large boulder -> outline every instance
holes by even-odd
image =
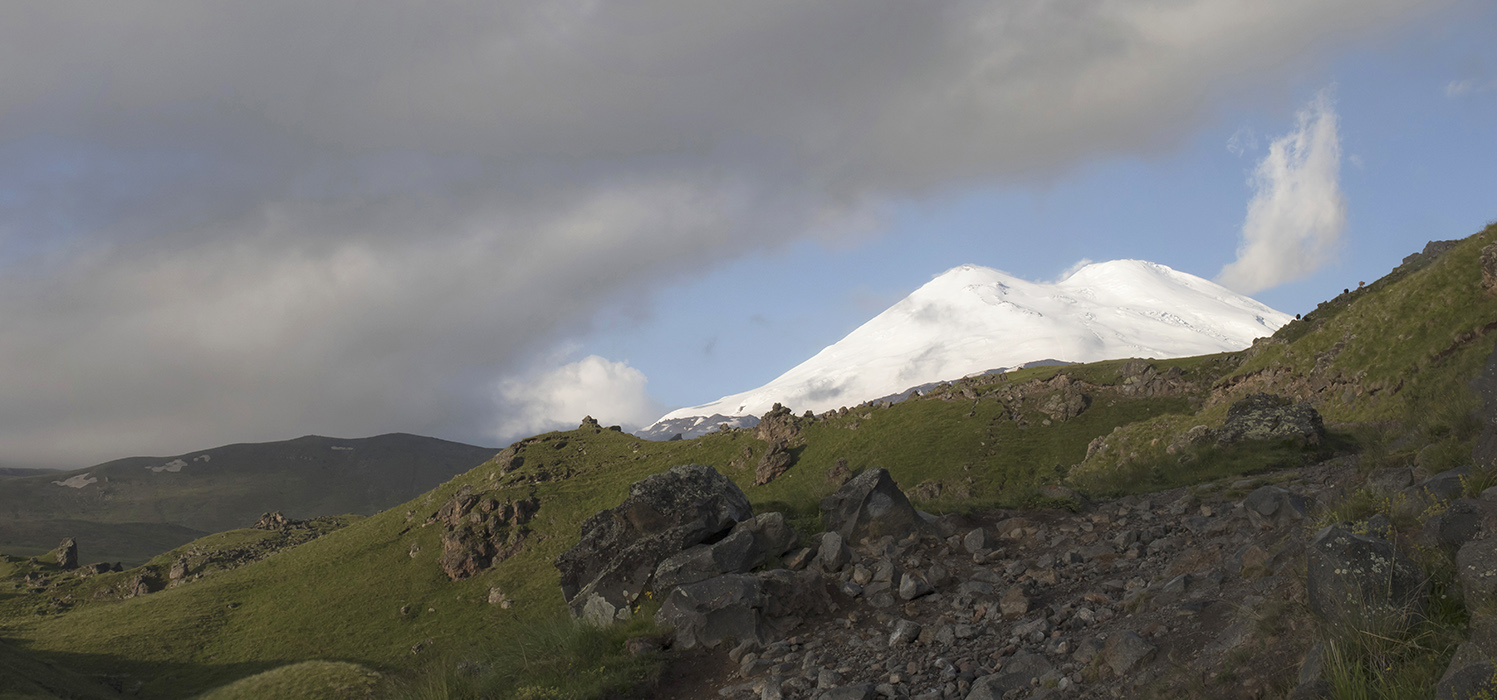
[[[834,493],[821,501],[820,505],[825,531],[838,533],[845,542],[856,543],[865,538],[879,538],[887,535],[900,539],[913,532],[924,530],[928,525],[884,469],[869,469],[847,483]]]
[[[1460,547],[1456,555],[1456,573],[1461,585],[1466,607],[1472,609],[1485,607],[1487,603],[1497,597],[1497,537],[1469,541]]]
[[[1497,658],[1497,622],[1488,620],[1480,623],[1473,630],[1469,639],[1458,647],[1447,669],[1436,685],[1435,700],[1472,700],[1497,696],[1496,669],[1492,661]]]
[[[1054,670],[1052,664],[1041,655],[1020,651],[1005,661],[1001,669],[996,673],[978,678],[973,683],[967,700],[1001,700],[1013,691],[1029,688],[1035,679],[1043,677]]]
[[[1219,444],[1228,445],[1247,441],[1292,440],[1311,446],[1319,446],[1326,434],[1321,416],[1306,402],[1293,402],[1286,398],[1264,393],[1253,393],[1230,405],[1224,425],[1216,434]]]
[[[1422,613],[1428,594],[1428,580],[1418,565],[1398,552],[1390,542],[1377,538],[1358,535],[1338,524],[1326,527],[1317,533],[1308,552],[1307,589],[1309,608],[1334,625],[1361,619],[1408,619]]]
[[[690,547],[720,538],[738,523],[753,516],[749,500],[738,486],[709,466],[682,465],[632,484],[629,497],[616,508],[596,514],[583,523],[579,543],[556,559],[563,594],[575,616],[600,625],[627,618],[634,602],[651,584],[652,577],[662,561]]]
[[[698,647],[713,648],[726,641],[766,643],[768,639],[762,624],[762,612],[767,602],[761,580],[753,575],[733,574],[681,586],[672,590],[655,617],[656,624],[674,629],[676,647],[687,649]]]
[[[711,544],[696,545],[666,559],[656,569],[651,586],[658,591],[665,592],[676,586],[700,581],[731,573],[746,573],[762,565],[771,558],[781,556],[796,543],[797,535],[785,521],[782,513],[764,513],[736,524],[728,536]]]

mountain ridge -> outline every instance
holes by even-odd
[[[1207,280],[1149,261],[1127,259],[1089,264],[1052,283],[1027,281],[996,269],[968,264],[947,270],[827,348],[761,387],[671,412],[636,434],[658,440],[680,433],[689,438],[723,426],[745,427],[741,417],[761,415],[774,404],[817,413],[907,393],[913,388],[978,374],[1008,371],[1046,360],[1069,363],[1136,357],[1162,359],[1240,350],[1291,320],[1289,316]]]

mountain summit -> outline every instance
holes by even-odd
[[[652,438],[701,434],[723,423],[747,424],[779,402],[795,411],[821,412],[893,395],[920,385],[1049,360],[1071,363],[1130,357],[1170,358],[1239,350],[1291,320],[1289,316],[1207,280],[1142,260],[1118,260],[1086,265],[1056,283],[1034,283],[988,267],[965,265],[948,270],[832,345],[762,387],[704,404],[672,411],[640,434]]]

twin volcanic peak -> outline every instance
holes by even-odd
[[[1210,281],[1139,259],[1088,264],[1055,283],[1030,282],[989,267],[966,265],[948,270],[832,345],[762,387],[670,413],[640,434],[652,438],[701,435],[723,423],[745,425],[778,403],[795,410],[821,412],[899,394],[913,387],[1048,361],[1074,363],[1133,357],[1164,359],[1240,350],[1288,322],[1291,317]]]

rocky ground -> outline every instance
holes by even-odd
[[[776,512],[749,516],[742,493],[708,467],[679,467],[635,485],[626,503],[589,521],[601,529],[560,560],[574,612],[597,625],[624,618],[655,594],[665,599],[655,619],[673,632],[668,640],[631,639],[631,648],[641,652],[667,647],[667,671],[648,697],[836,700],[888,698],[991,700],[1003,698],[1328,698],[1324,659],[1325,626],[1374,612],[1416,616],[1433,609],[1430,576],[1398,550],[1443,548],[1458,565],[1459,587],[1490,599],[1497,582],[1497,488],[1477,499],[1461,498],[1468,476],[1459,470],[1420,480],[1407,467],[1362,473],[1350,457],[1313,466],[1103,502],[1081,502],[1076,511],[997,511],[937,518],[917,512],[883,470],[865,471],[821,504],[827,532],[796,539]],[[1436,698],[1465,698],[1492,685],[1497,626],[1474,614],[1472,641],[1461,646],[1437,688]],[[1353,491],[1382,494],[1405,511],[1403,535],[1385,515],[1326,525]]]
[[[1080,511],[1002,512],[939,519],[933,528],[897,540],[890,536],[834,554],[822,552],[841,543],[816,542],[817,557],[791,553],[786,562],[827,575],[835,602],[818,617],[770,620],[765,644],[750,640],[713,654],[689,654],[690,664],[722,669],[697,680],[721,685],[710,690],[725,698],[960,698],[1133,697],[1175,693],[1183,697],[1252,698],[1285,694],[1297,684],[1300,661],[1311,641],[1292,607],[1303,607],[1302,567],[1310,523],[1306,514],[1323,494],[1336,491],[1352,470],[1327,464],[1316,468],[1092,504]],[[677,687],[680,698],[708,690]]]

